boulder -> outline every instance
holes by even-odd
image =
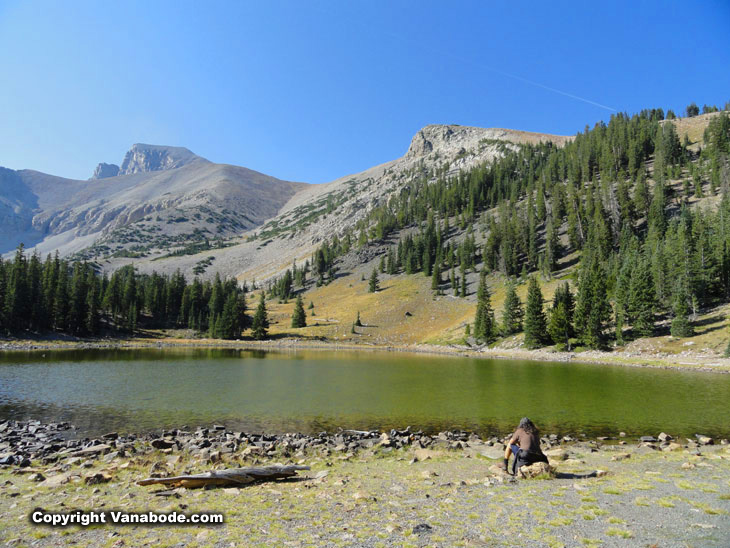
[[[549,460],[564,461],[569,457],[568,452],[561,448],[550,449],[543,453],[547,456]]]
[[[546,476],[550,478],[555,478],[555,469],[545,462],[538,462],[528,466],[522,466],[519,471],[521,477],[527,479]]]
[[[84,482],[88,485],[92,485],[109,482],[112,478],[111,474],[106,471],[101,471],[89,474],[84,477]]]

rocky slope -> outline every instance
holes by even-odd
[[[121,167],[111,164],[99,164],[90,180],[84,181],[65,179],[30,170],[0,169],[0,246],[0,252],[8,252],[22,242],[28,247],[35,246],[42,254],[58,250],[64,255],[76,253],[81,257],[97,260],[118,256],[129,258],[160,255],[191,246],[208,247],[211,241],[229,238],[274,216],[295,193],[306,185],[284,181],[241,167],[209,162],[184,148],[136,144],[127,153]]]
[[[404,157],[325,184],[311,185],[282,181],[241,167],[212,163],[184,148],[134,144],[120,165],[100,163],[88,181],[69,180],[29,170],[0,170],[0,190],[0,253],[8,253],[22,241],[44,254],[58,250],[62,254],[95,261],[107,271],[132,262],[142,271],[172,272],[179,267],[188,275],[210,276],[217,271],[224,275],[261,279],[273,276],[294,260],[306,259],[323,239],[346,230],[392,194],[419,179],[451,175],[494,158],[522,144],[548,140],[561,145],[571,138],[502,129],[489,129],[452,125],[429,125],[415,134]]]
[[[178,267],[189,273],[195,269],[204,276],[211,276],[214,272],[249,280],[262,280],[275,275],[294,261],[305,261],[323,240],[336,234],[341,234],[394,193],[424,176],[434,180],[438,174],[448,176],[494,158],[522,144],[549,140],[560,146],[572,138],[567,137],[501,129],[490,129],[453,125],[428,125],[415,135],[405,155],[400,158],[325,184],[306,186],[294,195],[275,216],[256,229],[244,233],[240,239],[224,249],[213,249],[197,255],[178,256],[162,259],[144,258],[134,263],[142,271],[172,272]],[[117,258],[105,264],[105,268],[116,268],[124,262]],[[203,273],[200,265],[213,265]]]

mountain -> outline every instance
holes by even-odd
[[[135,258],[134,265],[142,272],[156,271],[170,274],[180,267],[184,272],[211,276],[215,273],[250,280],[264,280],[276,275],[295,261],[302,262],[309,258],[316,247],[327,238],[342,234],[364,217],[370,211],[407,186],[424,177],[431,180],[452,175],[493,159],[524,144],[551,141],[560,147],[573,138],[569,137],[494,128],[489,129],[455,125],[429,125],[417,132],[404,155],[397,159],[325,184],[306,185],[299,189],[277,213],[260,225],[242,233],[241,238],[228,240],[225,248],[207,249],[200,253],[168,257],[152,256]],[[113,270],[129,262],[128,257],[107,257],[101,264],[106,269]]]
[[[91,179],[84,181],[67,179],[29,170],[0,170],[0,252],[7,252],[22,242],[45,253],[57,250],[64,256],[80,252],[80,257],[99,258],[112,255],[134,257],[163,253],[188,245],[210,245],[211,241],[229,238],[274,216],[293,195],[307,185],[280,180],[242,167],[213,163],[184,148],[135,144],[126,154],[120,168],[112,164],[100,164]]]
[[[428,125],[416,133],[403,157],[327,183],[313,185],[284,181],[241,167],[210,162],[185,148],[142,144],[132,145],[120,165],[100,163],[88,181],[61,178],[31,170],[0,170],[0,253],[7,253],[22,242],[44,254],[58,250],[62,255],[95,261],[103,270],[111,271],[131,262],[143,273],[155,270],[168,273],[180,268],[189,276],[220,274],[245,278],[267,279],[295,260],[305,260],[319,243],[329,236],[341,234],[394,193],[421,178],[433,179],[456,174],[525,144],[548,140],[560,146],[572,138],[503,129],[490,129],[453,125]]]

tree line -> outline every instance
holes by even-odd
[[[179,270],[171,276],[157,274],[138,274],[130,264],[114,272],[111,276],[100,275],[89,262],[76,262],[72,264],[56,255],[47,257],[43,263],[38,253],[27,255],[21,243],[12,260],[4,261],[0,258],[0,330],[14,332],[26,330],[34,332],[54,331],[79,336],[95,336],[106,330],[133,332],[139,327],[156,328],[190,328],[216,338],[232,339],[240,336],[252,323],[246,312],[247,284],[239,285],[235,279],[223,279],[218,275],[211,281],[202,281],[196,277],[189,284]]]
[[[335,267],[335,258],[357,245],[384,244],[392,232],[401,232],[398,244],[389,248],[381,262],[381,272],[431,275],[433,290],[441,293],[448,285],[455,295],[464,297],[470,293],[465,274],[470,271],[499,272],[511,279],[539,273],[547,280],[554,275],[563,256],[577,251],[581,261],[573,276],[574,302],[565,302],[561,314],[579,343],[592,347],[604,346],[611,338],[622,344],[627,336],[647,336],[654,332],[657,320],[667,316],[677,336],[692,334],[691,322],[703,307],[730,300],[730,197],[730,117],[724,112],[710,120],[701,149],[680,138],[659,108],[634,115],[618,114],[581,133],[562,148],[549,143],[522,146],[498,159],[447,179],[430,173],[374,209],[350,231],[324,244],[314,255],[323,259],[315,272],[323,281]],[[698,208],[691,202],[709,195],[718,196],[718,206]],[[474,329],[490,322],[479,320]]]

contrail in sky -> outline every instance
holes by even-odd
[[[385,31],[378,30],[381,34],[389,36],[407,44],[415,45],[419,48],[428,50],[432,53],[458,60],[472,65],[521,82],[536,87],[561,95],[613,112],[618,112],[613,108],[580,96],[573,94],[567,92],[511,73],[506,72],[473,60],[434,48],[420,43],[418,44],[399,35]],[[367,30],[372,32],[372,28]]]
[[[358,20],[350,22],[363,28],[369,33],[376,33],[393,38],[400,41],[405,44],[417,47],[422,50],[428,50],[432,53],[446,57],[450,57],[463,62],[471,64],[474,66],[526,84],[535,87],[579,101],[586,103],[611,112],[617,112],[617,109],[577,95],[510,73],[495,68],[467,58],[434,48],[422,43],[417,43],[402,36],[383,30],[366,26]],[[332,15],[334,14],[317,6],[313,6],[315,10],[327,15]]]

